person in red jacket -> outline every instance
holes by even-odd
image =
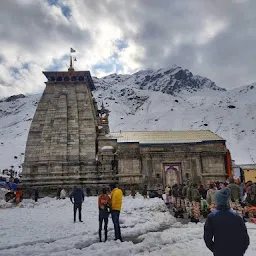
[[[105,241],[104,239],[105,243],[107,241],[108,227],[108,219],[110,211],[110,198],[107,194],[106,188],[103,188],[101,193],[98,198],[99,216],[99,241],[102,242],[102,233],[101,235],[102,225],[104,221]]]

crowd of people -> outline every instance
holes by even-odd
[[[206,188],[201,184],[193,183],[188,181],[186,184],[176,184],[171,187],[165,187],[165,200],[168,205],[172,205],[175,213],[175,217],[183,217],[186,213],[192,222],[198,223],[201,215],[207,218],[204,227],[204,240],[207,247],[212,251],[215,256],[229,255],[238,256],[242,256],[248,248],[250,241],[245,224],[246,219],[256,224],[256,183],[249,181],[244,184],[242,183],[238,184],[232,177],[228,182],[217,182],[211,183]],[[109,185],[110,191],[105,188],[102,189],[98,196],[98,207],[99,213],[98,217],[99,225],[98,234],[100,242],[108,240],[108,224],[109,216],[111,216],[114,226],[115,240],[123,241],[121,233],[119,218],[122,206],[123,192],[115,183]],[[85,195],[82,188],[75,186],[69,196],[70,200],[73,205],[73,221],[76,222],[77,218],[77,211],[79,222],[83,222],[82,217],[82,205],[85,199]],[[16,198],[18,198],[17,204],[23,194],[19,195],[19,187],[11,178],[9,182],[10,189],[15,192]],[[58,187],[56,199],[65,199],[67,195],[66,189]],[[149,192],[146,185],[141,192],[144,198],[148,198]],[[161,189],[159,189],[156,194],[159,198],[164,199]],[[136,194],[135,188],[131,187],[131,197],[135,198]],[[39,197],[38,190],[35,188],[35,202]],[[91,195],[87,188],[86,193],[87,196]],[[104,231],[104,240],[102,237],[102,228]]]
[[[183,218],[185,213],[186,213],[191,220],[191,222],[198,222],[201,215],[207,217],[209,213],[216,210],[216,200],[215,196],[216,192],[227,187],[230,191],[230,197],[228,203],[231,209],[233,210],[246,221],[246,216],[251,222],[256,223],[256,183],[252,183],[251,181],[246,182],[246,184],[241,183],[239,184],[235,183],[234,179],[230,177],[229,183],[225,182],[216,182],[212,183],[207,187],[205,187],[196,183],[187,182],[187,184],[174,185],[174,186],[165,188],[166,199],[168,204],[172,204],[175,215],[175,217],[179,217]]]

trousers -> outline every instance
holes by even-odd
[[[79,221],[83,220],[82,219],[81,211],[82,209],[82,203],[74,203],[74,209],[73,207],[74,215],[74,223],[76,220],[76,215],[78,209],[79,215]]]
[[[116,210],[112,210],[111,213],[112,220],[114,225],[115,237],[115,239],[119,239],[122,240],[121,234],[120,225],[119,221],[120,211]]]
[[[108,227],[108,217],[109,215],[107,211],[101,211],[100,209],[99,216],[99,238],[101,242],[102,239],[102,237],[101,232],[103,223],[104,221],[105,241],[107,241]]]

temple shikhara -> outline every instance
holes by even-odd
[[[47,79],[46,86],[34,116],[30,129],[27,141],[23,171],[22,183],[24,188],[37,188],[42,194],[52,194],[60,187],[70,189],[75,185],[91,189],[92,193],[96,193],[100,188],[116,181],[122,189],[130,189],[133,185],[137,190],[147,185],[148,189],[156,189],[190,180],[204,183],[215,180],[223,180],[228,176],[229,168],[228,151],[225,144],[225,140],[212,132],[204,130],[192,131],[121,131],[115,132],[109,130],[109,121],[111,117],[109,110],[102,104],[99,109],[92,93],[95,87],[89,71],[74,71],[71,58],[69,70],[65,72],[43,72]]]

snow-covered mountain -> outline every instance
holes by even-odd
[[[228,147],[231,151],[232,157],[238,164],[256,163],[256,84],[245,86],[228,91],[219,87],[209,79],[193,75],[190,71],[177,67],[166,69],[140,71],[132,75],[120,75],[114,74],[101,78],[93,78],[97,89],[93,93],[99,105],[103,102],[110,111],[110,131],[129,130],[180,130],[209,129],[226,139]],[[23,161],[26,141],[29,127],[41,95],[29,95],[24,98],[20,95],[0,101],[0,170],[14,165],[17,170]]]

